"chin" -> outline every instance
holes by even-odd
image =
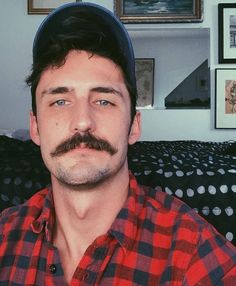
[[[60,184],[64,185],[70,188],[71,189],[91,189],[96,187],[102,184],[112,176],[110,172],[110,170],[106,169],[103,170],[95,171],[90,170],[86,172],[79,172],[79,174],[70,174],[72,173],[67,174],[64,172],[60,172],[56,177]]]

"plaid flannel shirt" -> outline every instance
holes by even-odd
[[[126,202],[106,235],[97,238],[84,254],[75,271],[70,285],[119,285],[123,286],[136,285],[150,286],[165,285],[173,286],[184,285],[226,285],[231,286],[236,285],[236,249],[212,227],[181,201],[161,191],[139,186],[134,177],[130,174],[130,191]],[[52,232],[54,221],[54,212],[52,191],[48,188],[41,191],[36,194],[28,201],[22,205],[5,210],[1,215],[0,224],[0,286],[11,285],[36,285],[61,286],[66,285],[58,249],[52,245]]]

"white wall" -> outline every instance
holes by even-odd
[[[0,130],[5,129],[28,128],[28,115],[31,103],[29,89],[25,86],[24,79],[29,73],[31,65],[31,51],[33,39],[35,33],[44,16],[36,15],[27,15],[27,0],[0,0],[0,74],[1,72],[0,81],[1,90],[0,101]],[[191,24],[168,24],[156,25],[159,28],[197,27],[210,28],[210,56],[212,80],[211,87],[212,106],[210,110],[165,110],[161,109],[155,110],[142,110],[143,124],[143,131],[142,140],[172,140],[189,139],[219,141],[230,140],[236,140],[236,130],[214,130],[214,69],[218,67],[236,67],[236,65],[218,65],[218,12],[217,3],[236,3],[232,0],[222,1],[224,0],[204,0],[204,19],[203,23]],[[113,9],[113,1],[109,0],[91,1],[105,6],[111,10]],[[137,25],[133,24],[127,26],[132,37],[132,30],[137,30]],[[135,52],[139,57],[140,51],[140,45],[135,46],[135,41],[139,41],[134,39],[134,44]],[[149,27],[155,28],[154,24]],[[156,49],[154,43],[152,48]],[[161,74],[161,67],[158,73]]]
[[[166,96],[170,93],[192,72],[209,57],[210,53],[209,29],[164,29],[155,30],[150,33],[146,31],[142,33],[138,33],[130,32],[136,57],[140,58],[144,58],[146,57],[155,59],[154,82],[154,107],[157,109],[165,109],[164,101]]]
[[[29,74],[32,56],[31,49],[34,35],[39,24],[42,20],[43,16],[27,15],[27,0],[0,0],[0,75],[0,125],[0,129],[10,129],[27,128],[28,124],[28,117],[30,106],[30,93],[28,88],[24,82],[25,77]]]

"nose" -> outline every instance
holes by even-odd
[[[86,133],[90,132],[91,133],[93,132],[95,128],[95,124],[94,115],[91,108],[90,107],[88,102],[80,102],[74,106],[71,116],[70,129],[73,134],[78,132],[79,133]]]

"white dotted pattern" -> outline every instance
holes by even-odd
[[[234,236],[232,232],[227,232],[226,234],[226,238],[230,241],[232,241],[234,237]]]

